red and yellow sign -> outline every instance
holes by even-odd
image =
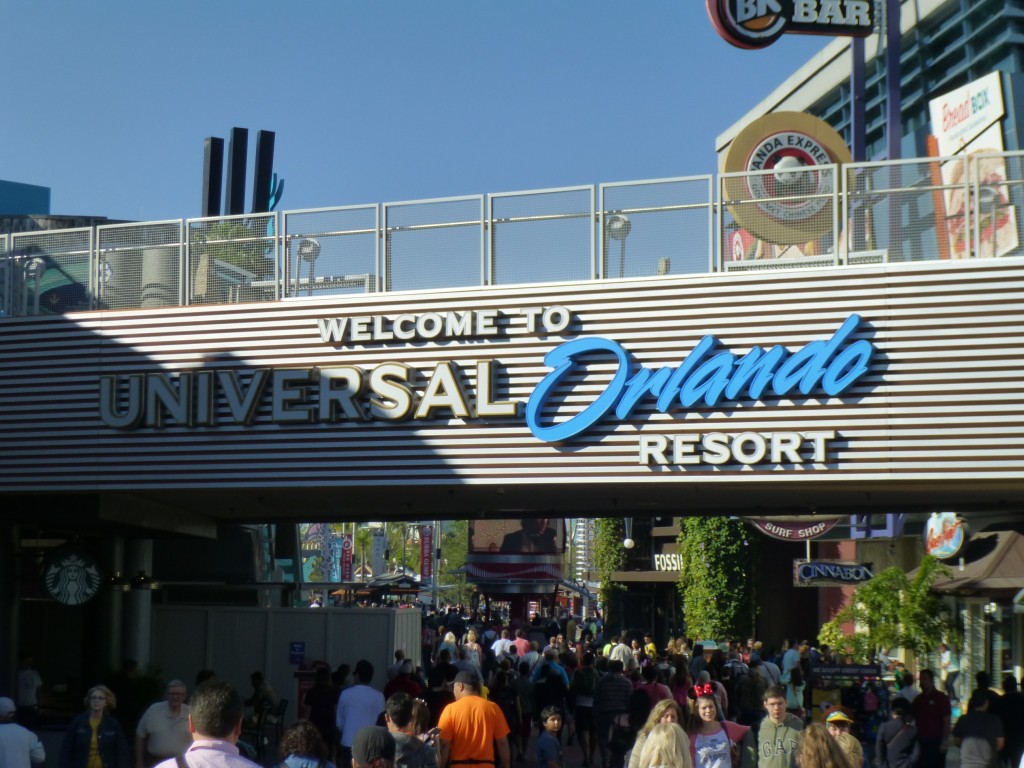
[[[734,46],[747,49],[763,48],[775,42],[782,34],[789,33],[834,36],[865,37],[874,30],[874,0],[706,0],[707,11],[714,27],[721,37]]]

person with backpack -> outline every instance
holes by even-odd
[[[913,768],[918,763],[919,749],[916,727],[907,719],[911,703],[905,698],[897,697],[890,704],[891,719],[879,727],[876,738],[874,754],[876,768]]]

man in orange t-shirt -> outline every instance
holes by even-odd
[[[447,705],[441,714],[438,724],[440,731],[440,744],[438,768],[510,768],[510,752],[507,738],[510,729],[499,706],[482,698],[480,694],[482,684],[479,674],[474,671],[462,671],[455,677],[454,690],[455,701]]]

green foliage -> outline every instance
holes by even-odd
[[[263,289],[251,286],[250,281],[271,279],[275,271],[273,239],[266,236],[266,218],[254,217],[204,221],[191,228],[188,233],[193,297],[199,302],[218,303],[226,301],[234,288],[236,299],[257,300],[265,296]],[[245,271],[239,274],[228,274],[232,271],[222,265],[229,265]]]
[[[917,653],[930,653],[952,629],[952,622],[944,602],[932,588],[936,579],[949,571],[936,558],[926,555],[913,579],[908,578],[904,571],[895,567],[885,569],[857,588],[850,602],[822,627],[818,640],[854,657],[857,662],[872,662],[880,651],[898,647]],[[842,624],[854,624],[853,634],[845,632]]]
[[[468,584],[464,574],[453,574],[449,572],[464,568],[469,543],[468,530],[468,521],[459,520],[442,524],[441,542],[441,562],[436,565],[435,571],[439,585],[452,585],[453,588],[442,593],[441,598],[444,602],[468,604],[475,589],[472,584]]]
[[[595,520],[595,535],[593,551],[593,562],[600,581],[600,598],[603,606],[605,627],[613,632],[622,626],[623,616],[623,604],[626,594],[626,587],[621,583],[613,581],[611,577],[614,572],[623,570],[626,560],[626,550],[622,547],[625,533],[623,518],[607,518]]]
[[[755,614],[753,565],[756,542],[743,521],[722,517],[688,517],[681,520],[678,547],[681,568],[678,585],[683,601],[687,635],[694,638],[723,640],[732,637],[749,635],[753,630]]]

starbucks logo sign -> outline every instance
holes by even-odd
[[[66,552],[53,556],[45,566],[44,578],[47,591],[53,599],[62,604],[71,606],[84,604],[93,598],[99,590],[101,583],[100,572],[94,559],[85,553],[77,552]]]

